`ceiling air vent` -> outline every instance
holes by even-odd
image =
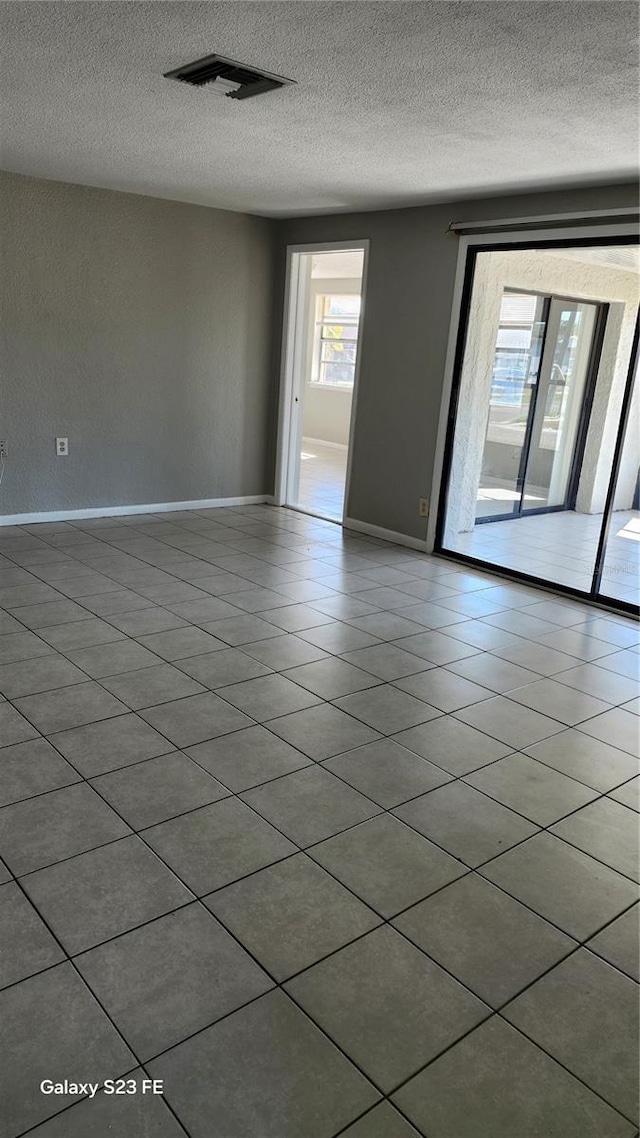
[[[247,99],[293,83],[295,81],[260,70],[248,67],[236,61],[216,55],[211,55],[165,73],[165,77],[173,79],[196,86],[212,86],[215,92],[234,99]]]

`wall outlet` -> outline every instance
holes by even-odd
[[[424,517],[429,517],[429,507],[430,503],[428,498],[419,498],[419,516]]]
[[[8,457],[8,449],[6,440],[0,438],[0,458],[4,458]]]
[[[69,441],[67,437],[56,437],[56,456],[68,456],[69,452]]]

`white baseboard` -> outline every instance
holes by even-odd
[[[423,539],[419,539],[374,525],[349,518],[345,518],[343,524],[344,528],[356,531],[388,542],[424,552],[427,552],[427,542]]]
[[[321,439],[303,436],[302,441],[303,444],[307,443],[313,445],[319,445],[331,449],[346,451],[348,448],[347,444],[341,444]]]
[[[244,505],[263,504],[273,504],[273,498],[269,495],[251,495],[246,496],[186,501],[178,502],[96,507],[84,509],[37,512],[0,516],[0,526],[15,526],[45,522],[70,521],[103,517],[116,517],[139,514],[171,512],[186,510],[196,510]]]

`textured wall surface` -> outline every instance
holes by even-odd
[[[370,239],[370,246],[363,321],[360,382],[353,445],[353,463],[347,516],[419,539],[425,539],[426,523],[418,515],[418,497],[430,497],[458,250],[458,238],[447,230],[451,222],[495,219],[637,206],[637,187],[624,185],[475,200],[413,209],[292,219],[278,223],[282,244]]]
[[[8,441],[9,456],[0,493],[0,514],[272,493],[276,413],[272,337],[280,345],[285,246],[290,243],[370,239],[357,420],[354,432],[349,516],[420,539],[425,537],[425,520],[418,517],[418,498],[430,494],[459,239],[446,230],[451,221],[636,206],[637,192],[630,186],[518,196],[403,210],[327,216],[278,222],[143,197],[6,175],[0,177],[3,334],[0,437]],[[55,458],[54,436],[69,436],[70,457]]]
[[[9,455],[0,492],[0,515],[32,511],[168,502],[271,492],[270,452],[273,408],[272,359],[274,257],[273,222],[236,213],[6,174],[0,176],[2,349],[0,437],[7,440]],[[69,436],[69,458],[55,457],[57,435]]]

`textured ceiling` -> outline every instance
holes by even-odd
[[[317,2],[313,0],[205,2],[29,2],[0,3],[0,35],[4,43],[0,82],[1,165],[10,171],[274,216],[391,207],[541,186],[596,183],[632,177],[637,153],[637,5],[613,0],[394,2]],[[213,52],[292,78],[297,85],[244,102],[162,78],[163,72]]]

